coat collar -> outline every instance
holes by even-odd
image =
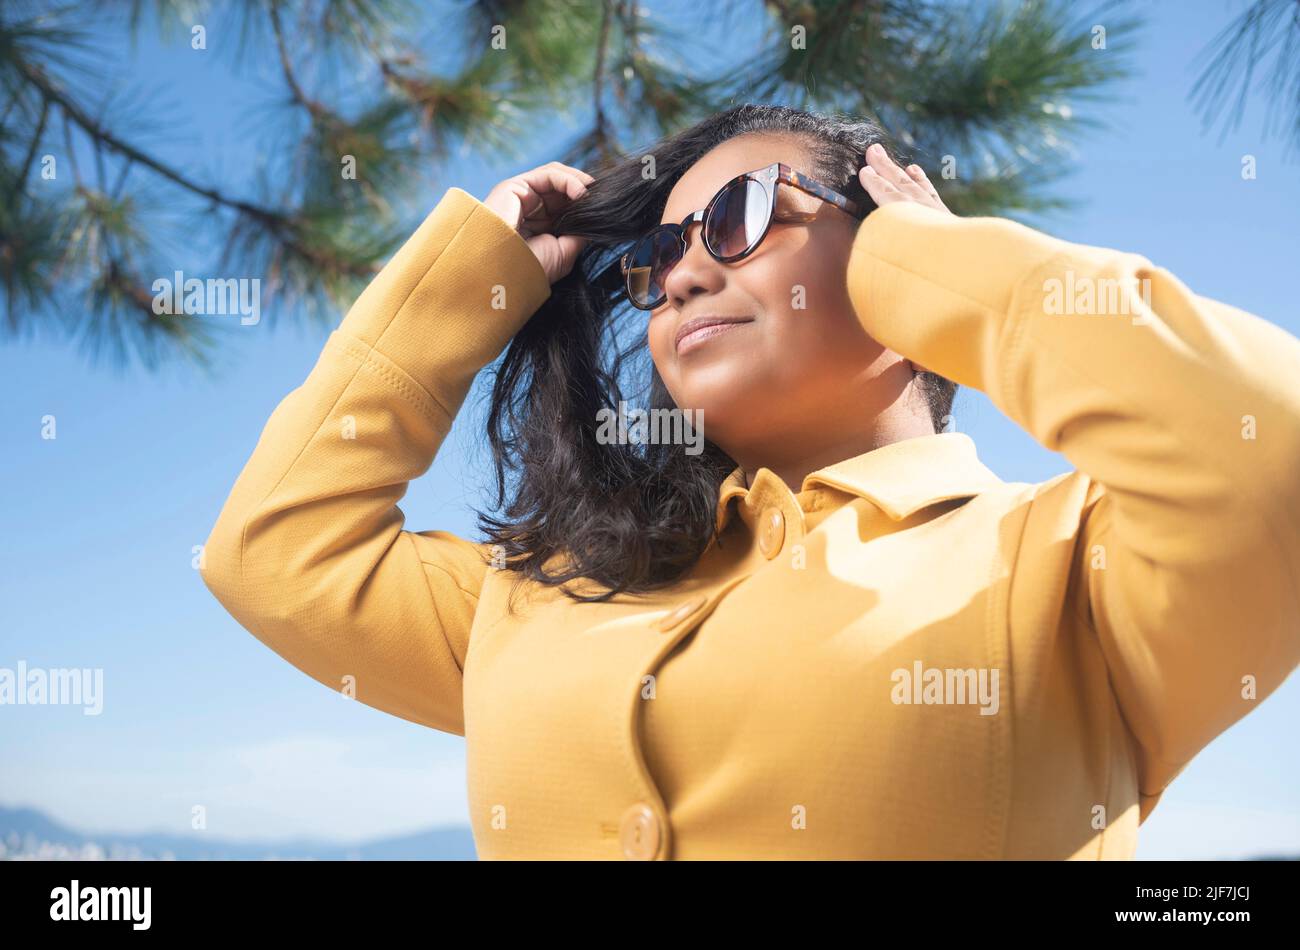
[[[979,460],[974,441],[963,432],[943,432],[915,437],[891,443],[815,471],[806,476],[800,490],[822,485],[848,492],[873,502],[892,519],[899,520],[933,503],[958,498],[969,498],[1001,483],[1001,479]],[[716,524],[719,533],[725,528],[732,515],[731,498],[748,496],[743,467],[736,467],[723,482],[719,490]],[[754,478],[779,479],[770,471],[761,467]]]

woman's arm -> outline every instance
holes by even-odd
[[[413,235],[369,285],[328,340],[309,377],[277,406],[222,510],[203,552],[203,578],[210,589],[240,623],[289,662],[324,684],[401,718],[463,735],[461,671],[485,566],[480,546],[443,531],[405,531],[399,502],[410,480],[427,471],[478,371],[492,361],[551,292],[547,275],[526,242],[500,216],[460,188],[450,188]]]
[[[1064,242],[1008,220],[958,217],[914,202],[887,203],[865,220],[857,235],[848,273],[852,299],[868,333],[896,352],[958,383],[984,391],[995,405],[1048,449],[1060,452],[1091,480],[1079,535],[1081,570],[1074,607],[1095,631],[1138,759],[1142,818],[1167,785],[1199,750],[1271,693],[1300,662],[1300,341],[1263,319],[1195,294],[1170,273],[1136,254]]]

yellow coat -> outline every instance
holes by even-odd
[[[1195,753],[1270,694],[1300,661],[1300,341],[1257,317],[1198,295],[1141,256],[1060,241],[1003,218],[958,218],[910,203],[884,206],[860,225],[847,274],[854,307],[872,337],[930,369],[980,391],[1045,447],[1061,452],[1078,469],[1038,484],[1003,482],[979,461],[971,438],[954,431],[897,442],[810,474],[797,493],[764,468],[747,491],[739,470],[720,487],[722,538],[671,592],[582,605],[534,584],[506,611],[512,575],[494,567],[488,547],[439,530],[408,532],[398,504],[410,480],[426,472],[479,370],[491,362],[550,293],[545,274],[521,238],[474,196],[452,187],[332,332],[311,375],[274,410],[204,549],[204,581],[239,622],[282,657],[321,682],[391,714],[466,738],[470,819],[480,858],[1131,858],[1139,824]],[[1088,287],[1106,293],[1131,280],[1128,315],[1088,313]]]

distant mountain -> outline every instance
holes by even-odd
[[[88,834],[72,831],[35,809],[0,807],[0,859],[147,860],[476,860],[477,856],[470,828],[451,826],[408,835],[385,838],[353,846],[302,838],[271,843],[217,838],[205,835],[131,834]],[[1300,855],[1261,855],[1253,860],[1300,860]]]
[[[184,835],[156,833],[132,834],[82,833],[63,826],[36,809],[0,807],[0,858],[68,859],[281,860],[477,860],[473,839],[469,827],[448,826],[408,835],[390,837],[352,846],[306,838],[267,842],[226,839],[199,833]]]

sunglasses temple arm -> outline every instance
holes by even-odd
[[[788,178],[782,178],[781,180],[813,196],[829,202],[847,213],[860,218],[864,216],[864,209],[857,203],[836,191],[814,180],[801,175],[793,175]]]

